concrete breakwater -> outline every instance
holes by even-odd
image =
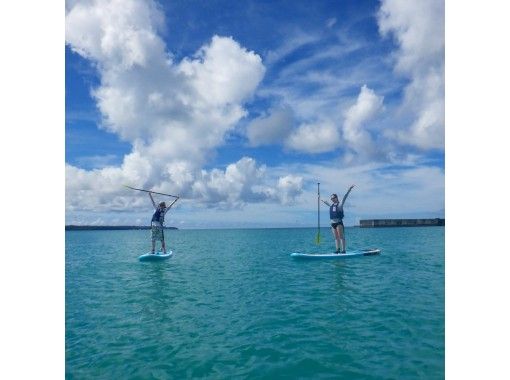
[[[360,227],[406,227],[429,226],[445,226],[445,219],[436,218],[434,219],[372,219],[360,220]]]

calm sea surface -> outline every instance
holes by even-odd
[[[305,261],[289,258],[291,252],[327,252],[334,248],[334,242],[327,228],[322,230],[323,242],[319,248],[313,245],[316,229],[188,230],[165,231],[167,243],[174,251],[174,257],[160,262],[139,262],[137,257],[150,249],[149,231],[66,231],[66,379],[175,379],[196,378],[219,379],[235,378],[264,379],[444,379],[444,227],[413,228],[346,229],[348,248],[379,247],[382,255],[338,260]]]

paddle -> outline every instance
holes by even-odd
[[[156,194],[168,196],[176,198],[181,198],[178,196],[168,194],[151,191],[142,189],[135,188],[127,185],[122,185],[130,189],[144,192]]]
[[[169,208],[171,208],[173,205],[174,204],[181,198],[177,197],[176,198],[168,207]]]
[[[318,183],[318,204],[318,229],[315,241],[315,242],[318,246],[320,243],[320,183]]]

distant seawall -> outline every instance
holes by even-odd
[[[375,227],[409,227],[432,226],[445,226],[445,219],[436,218],[434,219],[374,219],[360,220],[360,227],[368,227],[366,228]]]
[[[152,228],[149,226],[98,226],[76,225],[66,225],[65,228],[66,231],[73,230],[148,230]],[[164,229],[168,229],[177,230],[177,228],[175,227],[164,227]]]

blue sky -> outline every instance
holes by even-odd
[[[182,168],[188,167],[189,178],[196,186],[190,191],[186,180],[175,182],[189,198],[179,202],[169,221],[178,227],[313,226],[316,220],[315,182],[320,179],[323,193],[344,191],[350,183],[357,183],[346,204],[346,222],[353,223],[360,217],[423,215],[444,215],[444,142],[432,140],[434,136],[444,136],[444,121],[434,130],[433,116],[445,113],[428,112],[443,103],[444,75],[426,77],[431,71],[444,69],[444,4],[433,1],[367,3],[359,1],[341,5],[353,11],[336,19],[336,26],[353,19],[361,2],[377,12],[384,8],[386,17],[373,19],[372,30],[380,30],[369,43],[390,49],[374,59],[373,71],[362,64],[356,76],[351,73],[355,95],[338,102],[339,119],[336,124],[341,135],[335,153],[314,154],[269,146],[251,147],[247,158],[256,154],[256,168],[266,165],[265,173],[258,180],[266,190],[279,189],[287,198],[254,201],[233,186],[244,177],[235,176],[239,163],[225,174],[227,167],[238,162],[231,133],[243,141],[242,128],[264,111],[263,102],[273,105],[267,89],[258,84],[253,93],[261,107],[252,111],[252,98],[243,100],[243,108],[250,110],[246,118],[226,127],[228,134],[202,148],[215,158],[197,165],[181,159]],[[508,98],[505,91],[509,86],[509,57],[503,37],[509,35],[508,13],[500,1],[486,3],[448,2],[447,36],[449,49],[447,78],[448,194],[447,259],[450,303],[447,309],[460,317],[450,327],[450,348],[485,317],[476,310],[497,310],[473,339],[485,347],[497,347],[482,353],[457,345],[448,358],[451,369],[466,378],[476,372],[500,374],[507,370],[502,343],[509,339],[490,340],[508,333],[508,308],[497,292],[509,287],[504,255],[480,271],[480,247],[464,235],[473,228],[472,207],[465,207],[483,196],[483,207],[477,207],[477,234],[492,237],[483,241],[484,253],[500,252],[505,243],[508,209],[506,177],[509,150],[504,125],[509,125]],[[61,131],[63,52],[60,45],[62,29],[58,2],[32,2],[28,13],[26,3],[5,2],[3,44],[8,53],[3,55],[4,126],[4,173],[13,185],[6,188],[9,200],[3,203],[12,224],[24,224],[17,199],[35,200],[41,224],[29,232],[34,242],[51,242],[53,252],[65,242],[53,226],[59,223],[60,177],[51,173],[51,167],[59,170]],[[125,192],[118,184],[129,178],[130,183],[171,189],[166,177],[135,169],[136,157],[128,155],[135,149],[139,153],[144,146],[133,146],[132,140],[124,140],[122,150],[118,145],[121,129],[110,127],[112,131],[105,135],[103,119],[112,112],[97,112],[99,101],[89,94],[102,83],[117,84],[109,81],[111,72],[98,69],[97,62],[108,63],[106,52],[116,45],[104,44],[103,56],[91,48],[103,35],[93,33],[108,24],[89,16],[90,28],[69,15],[77,2],[66,2],[66,223],[147,223],[151,213],[146,198]],[[379,96],[383,96],[384,111],[361,125],[373,135],[375,121],[383,122],[389,153],[381,158],[354,158],[346,164],[343,149],[352,146],[345,114],[357,100],[364,83]],[[163,6],[166,29],[159,34],[165,42],[165,49],[179,59],[195,55],[197,46],[210,45],[213,31],[201,27],[225,10],[213,2],[206,19],[199,7],[172,2],[175,12]],[[36,294],[48,304],[48,294],[60,294],[62,255],[32,255],[37,264],[23,267],[23,276],[9,269],[2,278],[29,297]],[[261,81],[270,87],[273,82],[267,75],[273,65],[268,60],[269,51],[280,51],[296,38],[296,29],[306,35],[310,30],[295,21],[288,25],[281,15],[281,35],[274,33],[276,22],[269,25],[257,51],[267,71]],[[47,315],[43,329],[31,322],[36,334],[46,331],[45,347],[34,355],[45,369],[51,368],[52,357],[40,355],[56,333],[47,327],[60,322],[57,316]],[[248,19],[241,19],[242,30],[231,36],[243,46],[251,35]],[[214,183],[219,190],[222,178],[230,185],[229,199],[207,191]],[[289,182],[276,182],[287,175],[303,178],[302,184],[289,193]],[[26,236],[26,229],[13,229],[8,235],[17,247]],[[193,30],[176,26],[191,16],[203,21]],[[92,164],[101,166],[101,156],[115,155],[108,169],[90,170]],[[90,45],[86,50],[71,33],[78,32],[90,36]],[[379,69],[385,90],[366,78]],[[3,371],[19,373],[20,365],[12,359]],[[292,107],[299,98],[289,89],[284,100]],[[79,139],[83,125],[89,125],[88,142]],[[12,347],[19,347],[19,334],[13,328]],[[79,48],[85,56],[68,57],[72,48]],[[82,63],[84,72],[72,71],[71,62]],[[173,179],[177,180],[175,159],[163,158],[172,164]],[[39,287],[32,287],[26,278],[34,282],[40,275]],[[473,310],[473,294],[482,307]],[[455,289],[463,289],[467,297],[458,296]],[[302,78],[287,74],[298,85]],[[292,127],[298,129],[303,122],[300,118]],[[46,310],[58,310],[63,301]],[[80,117],[91,121],[70,123]],[[198,175],[197,168],[205,168],[205,175]],[[106,15],[118,14],[112,6]],[[171,36],[181,42],[180,46],[170,41]],[[212,182],[211,168],[218,170]],[[324,209],[321,219],[325,224],[327,213]],[[61,362],[54,366],[56,372],[61,371]],[[393,98],[386,89],[394,87]],[[331,155],[334,160],[326,160],[322,155]],[[22,348],[34,347],[33,340]],[[330,9],[323,18],[330,19]],[[19,157],[20,150],[29,153]]]
[[[124,2],[69,1],[66,6],[66,224],[145,224],[151,211],[147,197],[125,191],[122,183],[183,195],[169,222],[183,228],[221,227],[310,226],[315,224],[316,182],[321,181],[324,199],[332,192],[343,194],[350,184],[357,184],[346,206],[346,224],[356,224],[360,218],[383,217],[444,217],[444,4],[439,1],[420,1],[409,4],[396,1],[318,1],[311,7],[306,1],[176,1],[154,2],[129,0]],[[205,208],[197,217],[196,206]],[[277,216],[268,220],[268,213]]]

